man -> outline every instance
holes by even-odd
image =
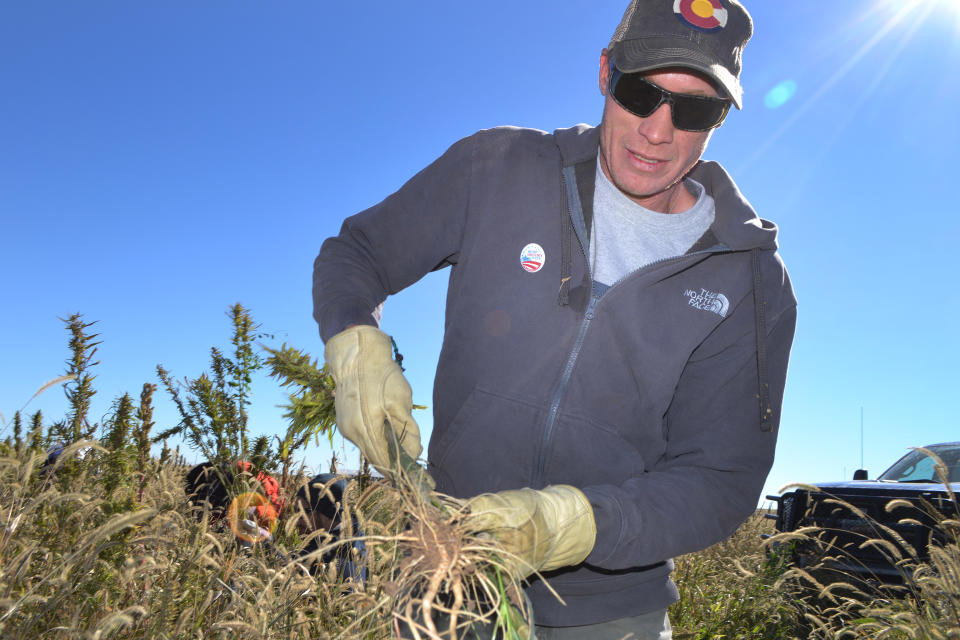
[[[314,476],[296,492],[297,508],[303,510],[304,518],[298,520],[298,531],[309,538],[308,542],[300,552],[301,558],[327,547],[319,558],[312,558],[308,564],[314,573],[332,564],[338,576],[345,580],[360,582],[365,579],[366,571],[359,561],[365,553],[365,546],[361,540],[331,545],[345,539],[361,537],[362,532],[354,518],[348,518],[351,533],[346,534],[343,525],[343,517],[346,510],[345,499],[348,484],[346,478],[332,473],[324,473]],[[319,536],[315,532],[325,532]]]
[[[420,455],[419,431],[410,414],[410,390],[391,358],[390,340],[376,328],[382,301],[435,268],[451,266],[445,331],[434,391],[434,424],[427,463],[439,491],[470,500],[472,524],[498,538],[527,575],[539,638],[670,638],[666,609],[677,597],[670,559],[726,538],[753,511],[772,462],[797,300],[776,250],[776,226],[758,218],[721,166],[699,159],[732,104],[741,107],[741,53],[753,30],[750,16],[735,0],[633,0],[600,59],[599,86],[605,101],[601,125],[544,132],[511,128],[486,130],[460,141],[386,200],[346,220],[339,236],[326,240],[314,266],[314,311],[337,387],[338,426],[378,468],[389,467],[384,419],[411,455]],[[564,601],[552,596],[541,575]]]

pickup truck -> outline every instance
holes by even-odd
[[[857,470],[853,481],[819,483],[766,497],[776,503],[776,512],[766,516],[775,519],[777,532],[798,532],[801,536],[780,536],[782,543],[774,537],[770,550],[786,550],[793,566],[821,570],[836,579],[878,582],[893,585],[904,583],[917,563],[928,561],[930,544],[956,543],[957,531],[943,521],[959,519],[956,494],[960,492],[960,442],[949,442],[913,449],[874,480],[868,479],[866,470]]]

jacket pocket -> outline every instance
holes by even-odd
[[[639,450],[613,427],[566,413],[559,413],[548,447],[543,484],[568,484],[580,488],[601,484],[620,485],[628,479],[642,474],[646,467],[643,456]]]
[[[431,439],[429,451],[429,466],[431,474],[437,482],[437,489],[456,497],[471,497],[480,493],[520,488],[529,484],[545,414],[543,407],[517,398],[475,387],[448,426],[438,433],[435,425],[435,437]]]

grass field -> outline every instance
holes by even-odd
[[[0,527],[0,637],[7,639],[60,638],[388,638],[393,630],[393,592],[385,566],[390,554],[370,556],[368,580],[361,585],[346,583],[331,571],[310,575],[296,551],[306,543],[287,522],[280,524],[273,547],[240,548],[232,532],[191,514],[182,490],[183,466],[152,461],[142,496],[135,482],[107,496],[94,463],[75,462],[75,468],[57,476],[39,473],[42,454],[25,452],[0,459]],[[671,609],[675,638],[960,638],[958,619],[960,554],[955,544],[941,549],[936,566],[918,570],[915,597],[896,601],[876,594],[838,595],[832,600],[768,557],[760,543],[760,533],[770,532],[770,522],[758,514],[725,542],[698,553],[678,558],[675,576],[682,598]],[[363,523],[370,532],[376,514],[371,511]]]
[[[519,601],[509,584],[498,588],[482,580],[481,560],[460,554],[455,575],[434,541],[455,538],[443,520],[420,519],[420,537],[410,545],[411,502],[404,492],[361,476],[348,492],[353,514],[365,536],[366,553],[351,552],[367,573],[364,581],[345,580],[333,565],[310,571],[310,565],[325,549],[324,533],[303,534],[296,527],[302,514],[291,508],[281,516],[270,544],[240,545],[230,526],[190,507],[183,491],[183,461],[165,447],[159,457],[150,455],[151,447],[171,432],[152,433],[152,385],[145,385],[138,404],[124,395],[103,425],[89,425],[84,415],[92,392],[89,373],[95,342],[77,316],[68,321],[72,357],[67,375],[71,412],[52,424],[37,414],[28,422],[16,414],[0,447],[0,636],[3,640],[141,638],[381,639],[395,635],[399,619],[414,614],[410,577],[422,569],[410,557],[431,557],[446,570],[426,575],[451,593],[458,581],[472,579],[490,600]],[[944,544],[934,547],[929,564],[900,560],[909,585],[900,597],[876,588],[819,582],[815,572],[790,568],[783,552],[801,536],[816,542],[822,532],[811,530],[773,537],[778,553],[770,554],[760,535],[773,533],[771,522],[758,513],[727,540],[708,549],[676,559],[675,579],[682,597],[670,610],[675,639],[745,638],[960,638],[960,520],[943,518],[937,526]],[[235,352],[229,357],[214,350],[211,375],[187,381],[181,403],[188,437],[200,450],[227,460],[252,459],[276,473],[288,502],[304,480],[293,457],[304,437],[329,432],[331,407],[325,376],[297,352],[275,352],[272,365],[292,387],[289,431],[274,450],[245,433],[244,390],[251,369],[264,365],[248,350],[256,329],[239,305],[233,308]],[[69,444],[52,467],[43,468],[47,447],[57,442]],[[304,558],[303,551],[312,536],[322,536],[320,549]],[[467,596],[460,620],[479,614]],[[452,541],[455,551],[476,542]]]

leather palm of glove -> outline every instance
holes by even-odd
[[[468,501],[470,512],[465,521],[465,526],[476,532],[488,534],[498,541],[508,555],[501,559],[519,575],[526,576],[534,573],[582,563],[592,550],[596,539],[596,526],[592,507],[587,498],[580,490],[568,485],[553,485],[541,490],[527,488],[480,495]]]
[[[396,467],[396,461],[391,459],[388,439],[395,437],[402,448],[416,461],[422,451],[418,426],[412,415],[412,394],[410,386],[392,355],[392,344],[389,337],[374,326],[357,325],[340,332],[327,341],[325,352],[326,364],[335,382],[335,400],[336,424],[342,435],[358,447],[365,458],[385,476]],[[389,433],[387,423],[394,433]]]

